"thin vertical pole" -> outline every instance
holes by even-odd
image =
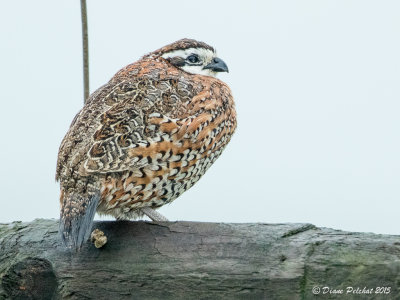
[[[85,104],[89,96],[89,63],[88,42],[88,34],[87,13],[86,0],[81,0],[81,14],[82,30],[82,34],[83,64],[83,68],[84,90],[84,102]]]

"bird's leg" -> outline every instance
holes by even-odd
[[[168,219],[161,214],[155,210],[149,207],[145,207],[140,210],[153,221],[167,221],[168,223]]]

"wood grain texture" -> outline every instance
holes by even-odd
[[[346,232],[316,227],[309,224],[238,224],[175,222],[160,223],[123,221],[115,222],[95,222],[94,227],[102,230],[108,236],[108,242],[101,250],[87,243],[80,253],[73,255],[62,246],[57,233],[58,220],[36,220],[30,223],[16,223],[0,225],[0,299],[9,299],[13,289],[17,289],[18,295],[28,295],[25,299],[34,299],[38,291],[23,289],[31,282],[31,286],[49,293],[53,289],[53,299],[315,299],[311,289],[315,286],[340,289],[348,286],[373,288],[385,286],[391,288],[390,294],[355,295],[319,295],[321,299],[400,299],[400,236],[394,236]],[[39,277],[50,284],[35,284],[22,276]],[[15,277],[15,272],[22,274],[20,278]]]

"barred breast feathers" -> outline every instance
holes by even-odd
[[[139,169],[150,164],[152,160],[162,160],[175,154],[173,149],[209,147],[208,138],[217,130],[227,130],[226,134],[231,135],[236,128],[236,115],[230,89],[225,83],[215,78],[189,74],[171,67],[163,58],[138,61],[122,69],[105,85],[92,94],[88,102],[75,118],[60,147],[57,165],[56,179],[61,181],[66,187],[77,176],[88,176]],[[230,122],[224,128],[219,122]]]

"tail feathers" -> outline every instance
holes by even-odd
[[[96,193],[92,195],[83,195],[71,193],[64,195],[61,211],[59,230],[63,241],[66,246],[67,247],[77,251],[82,247],[83,243],[88,240],[94,217],[100,197],[100,193]]]

